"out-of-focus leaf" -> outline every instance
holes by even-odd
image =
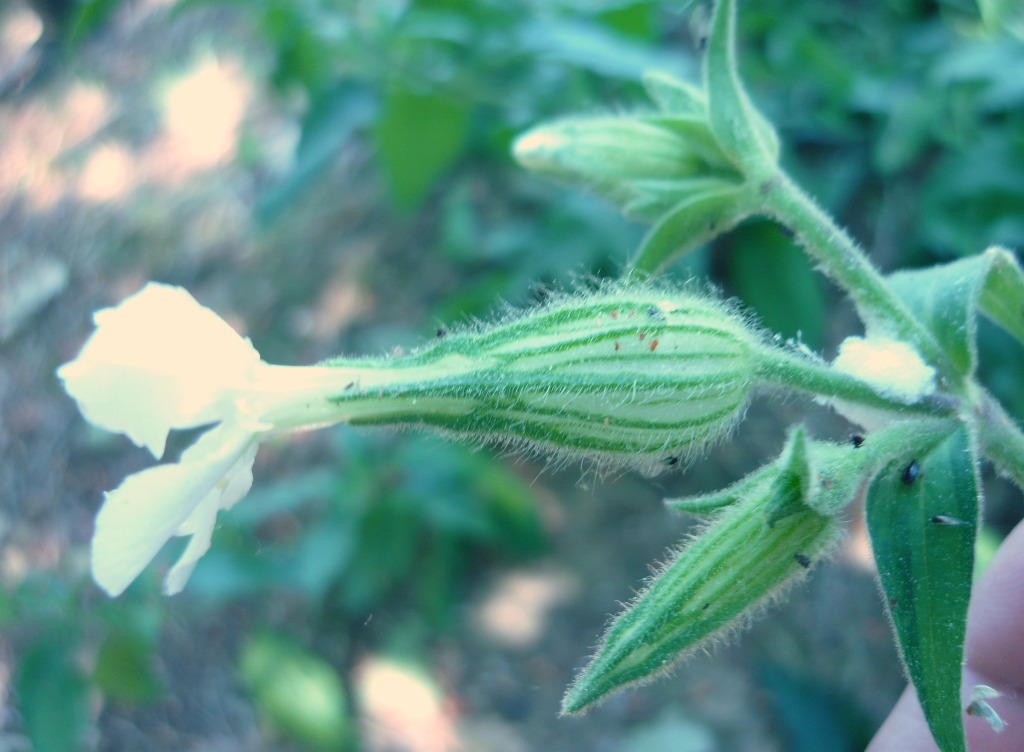
[[[604,25],[625,36],[642,41],[652,40],[656,35],[658,26],[653,4],[649,2],[626,2],[613,4],[608,8],[599,13],[598,17]]]
[[[543,59],[553,60],[572,65],[602,75],[638,82],[645,70],[658,69],[670,71],[674,74],[686,74],[687,70],[680,70],[688,61],[675,54],[661,52],[588,21],[561,17],[534,18],[525,21],[520,32],[520,45]]]
[[[117,9],[124,0],[85,0],[85,2],[78,2],[73,4],[75,8],[66,33],[66,38],[70,49],[73,53],[89,35],[98,30]]]
[[[258,208],[258,216],[262,222],[271,222],[304,194],[323,173],[342,146],[356,131],[365,127],[371,122],[377,111],[376,99],[369,91],[344,83],[328,91],[312,102],[302,124],[302,132],[291,170],[261,197]]]
[[[355,728],[349,715],[347,697],[340,679],[332,666],[285,636],[268,632],[261,632],[251,637],[243,647],[239,662],[239,671],[262,717],[279,732],[313,749],[333,752],[354,748]]]
[[[1008,38],[1001,39],[960,45],[944,54],[935,67],[935,82],[943,87],[968,84],[980,87],[977,105],[982,111],[995,112],[1019,109],[1024,102],[1024,82],[1018,72],[1024,64],[1024,44]],[[1020,17],[1024,20],[1024,11],[1020,11]]]
[[[393,197],[398,207],[407,210],[414,209],[424,198],[444,172],[452,166],[462,151],[468,127],[470,110],[465,102],[437,93],[418,93],[395,82],[388,92],[381,115],[375,127],[379,157],[390,184]]]
[[[917,200],[916,210],[920,217],[919,233],[923,242],[940,254],[961,256],[977,253],[979,247],[992,243],[1009,247],[1024,247],[1024,155],[1016,142],[1022,127],[1020,117],[1009,116],[1004,123],[991,122],[964,147],[945,151],[936,160],[928,172]]]
[[[48,639],[35,644],[24,657],[18,670],[17,689],[27,734],[35,752],[75,752],[80,749],[87,723],[87,685],[83,675],[73,661],[72,645],[60,640]]]
[[[787,743],[785,749],[789,752],[821,752],[823,740],[827,740],[828,752],[861,752],[870,741],[873,725],[852,698],[838,693],[834,682],[827,683],[808,677],[794,675],[780,666],[766,666],[758,672],[763,686],[767,693],[785,733]]]
[[[1024,7],[1016,0],[978,0],[982,16],[986,24],[992,29],[1003,29],[1016,37],[1018,41],[1024,41]]]
[[[145,703],[156,699],[163,693],[164,687],[154,671],[154,656],[156,647],[153,641],[142,635],[125,630],[115,630],[104,639],[100,646],[93,671],[93,681],[111,699],[134,703]]]
[[[959,697],[967,610],[971,587],[979,498],[975,450],[965,428],[960,425],[948,439],[923,456],[898,458],[879,474],[868,491],[867,519],[874,555],[901,654],[938,747],[948,752],[966,750]]]
[[[908,167],[920,158],[932,140],[934,123],[943,117],[942,107],[944,103],[937,97],[929,95],[928,91],[903,90],[900,95],[892,97],[887,122],[875,145],[874,151],[877,170],[883,174],[893,174]]]
[[[750,223],[734,231],[728,239],[727,267],[731,288],[745,303],[756,311],[767,328],[786,337],[799,339],[813,349],[821,347],[823,323],[827,320],[826,299],[820,279],[811,266],[806,256],[775,224],[760,221]]]

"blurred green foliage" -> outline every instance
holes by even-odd
[[[453,606],[469,580],[470,563],[487,551],[513,558],[534,555],[544,550],[544,537],[531,490],[523,481],[485,454],[422,437],[397,437],[342,428],[335,432],[338,442],[335,465],[255,487],[245,501],[220,525],[211,548],[189,585],[194,595],[219,601],[276,590],[300,595],[346,621],[361,622],[386,602],[401,603],[434,631],[450,626]]]
[[[311,653],[285,635],[262,631],[251,636],[243,646],[239,666],[240,672],[259,709],[264,720],[280,733],[301,743],[309,749],[339,752],[353,748],[355,737],[354,725],[349,715],[346,693],[340,678],[329,662]]]

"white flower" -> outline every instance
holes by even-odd
[[[157,459],[162,456],[169,430],[194,427],[221,420],[232,412],[233,394],[246,387],[260,361],[258,352],[215,313],[197,303],[184,289],[152,283],[114,308],[100,310],[93,315],[97,328],[75,360],[63,366],[56,372],[88,421],[111,431],[124,433],[138,445],[147,447]]]
[[[224,423],[207,432],[191,447],[184,452],[179,462],[160,465],[129,476],[117,489],[106,494],[105,501],[97,516],[92,544],[92,570],[95,581],[113,597],[125,590],[172,536],[190,535],[191,539],[184,552],[165,577],[164,592],[169,595],[181,592],[198,559],[208,550],[218,510],[229,508],[249,491],[252,483],[252,467],[258,446],[253,434],[232,424]]]
[[[910,405],[935,392],[936,370],[925,363],[917,352],[905,342],[882,337],[847,337],[840,345],[838,354],[832,364],[833,368],[870,384],[881,394],[894,400]],[[884,411],[851,404],[837,399],[833,406],[845,417],[869,430],[879,428],[892,420],[892,415]]]
[[[347,369],[323,367],[289,368],[262,363],[256,350],[224,321],[180,288],[151,283],[116,307],[95,313],[96,329],[76,359],[57,370],[67,390],[90,423],[124,434],[158,458],[163,455],[169,430],[216,424],[183,453],[178,462],[159,465],[132,475],[107,496],[97,517],[92,546],[92,568],[95,581],[113,597],[124,591],[172,536],[192,536],[187,548],[165,579],[164,592],[171,595],[183,589],[197,561],[208,549],[218,510],[229,508],[247,493],[252,483],[252,468],[259,441],[267,432],[322,425],[339,419],[329,398],[351,384],[352,374]]]

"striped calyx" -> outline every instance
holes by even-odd
[[[591,663],[582,671],[563,699],[563,713],[580,713],[624,687],[647,681],[667,672],[677,660],[742,626],[788,587],[801,579],[832,545],[840,532],[837,521],[796,504],[792,512],[772,521],[780,501],[778,484],[766,479],[745,498],[723,511],[699,536],[683,546],[608,629]]]
[[[339,360],[328,363],[353,374],[346,390],[332,398],[343,419],[354,425],[423,426],[460,437],[543,452],[559,458],[589,460],[601,466],[630,467],[654,474],[681,462],[728,431],[742,414],[754,383],[756,339],[742,318],[717,301],[697,295],[648,287],[609,287],[596,292],[559,296],[542,306],[496,324],[451,333],[409,355],[385,359]]]
[[[711,190],[737,189],[743,180],[718,147],[704,118],[698,115],[652,113],[629,116],[576,117],[542,124],[519,136],[513,146],[513,156],[525,169],[593,191],[619,206],[627,216],[652,223],[683,201]]]

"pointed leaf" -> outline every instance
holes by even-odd
[[[938,747],[947,752],[965,751],[960,690],[967,608],[970,594],[979,499],[974,448],[965,428],[959,425],[946,440],[921,457],[906,456],[893,462],[881,472],[868,490],[867,520],[879,574],[902,657]]]
[[[643,84],[649,96],[663,112],[674,115],[691,116],[706,120],[707,114],[707,97],[698,87],[680,80],[669,74],[659,71],[646,71],[643,76]]]
[[[709,96],[708,109],[712,129],[722,148],[739,168],[749,167],[758,162],[774,166],[779,155],[779,142],[774,129],[757,110],[749,99],[739,75],[735,42],[736,0],[718,0],[708,40],[708,49],[705,64],[705,90]]]
[[[700,246],[728,230],[749,214],[740,202],[741,192],[737,186],[723,181],[709,181],[708,188],[687,197],[661,219],[646,235],[632,264],[633,271],[642,275],[655,273],[684,254]]]
[[[985,252],[984,257],[991,261],[978,302],[980,310],[989,318],[1003,328],[1020,342],[1024,344],[1024,270],[1015,256],[1004,248],[992,247]]]
[[[894,290],[912,311],[932,332],[959,372],[966,376],[972,375],[977,366],[976,329],[976,310],[980,309],[996,323],[1024,343],[1024,273],[1012,254],[1003,248],[991,248],[984,253],[939,266],[892,274],[888,279]]]
[[[415,209],[427,195],[437,181],[453,164],[461,153],[468,129],[470,111],[464,103],[437,93],[418,93],[396,84],[388,94],[384,106],[384,110],[376,127],[376,136],[380,159],[390,183],[393,197],[398,207],[405,210]]]
[[[67,752],[81,748],[88,718],[88,684],[75,662],[71,645],[62,640],[50,638],[32,646],[21,662],[18,673],[17,685],[25,731],[35,752]]]
[[[763,495],[769,485],[777,474],[776,462],[774,461],[761,467],[727,487],[710,493],[685,497],[665,499],[664,504],[672,510],[698,516],[711,514],[733,505],[752,495]]]

